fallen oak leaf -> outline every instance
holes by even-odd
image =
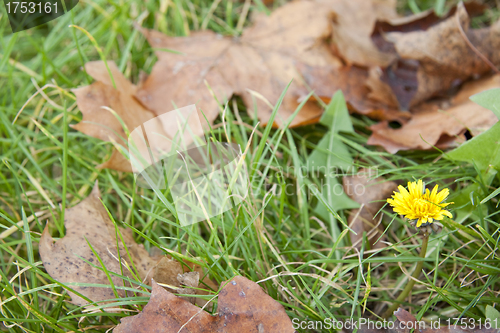
[[[104,271],[99,268],[101,264],[92,250],[93,249],[110,275],[113,285],[117,287],[136,287],[125,279],[135,280],[136,275],[142,282],[156,266],[158,258],[150,256],[143,246],[136,243],[129,229],[115,227],[100,199],[100,194],[97,182],[89,196],[77,205],[65,211],[65,219],[66,235],[56,241],[50,236],[48,225],[45,228],[39,241],[39,252],[46,270],[52,278],[63,283],[101,284],[110,285],[108,277]],[[178,278],[178,274],[183,274],[192,269],[201,275],[203,271],[201,267],[192,263],[182,265],[177,261],[172,259],[162,266],[161,274],[163,282],[178,288],[183,287]],[[112,287],[89,287],[76,285],[71,288],[94,302],[108,301],[116,298]],[[69,292],[73,303],[80,306],[88,305],[87,301],[73,292]],[[118,297],[125,297],[134,293],[118,288],[116,290]],[[117,243],[116,235],[118,230],[121,236]],[[200,285],[199,288],[207,288]]]
[[[153,288],[149,302],[138,315],[122,318],[120,324],[114,329],[113,333],[148,333],[153,331],[158,333],[183,332],[199,333],[204,332],[275,332],[280,333],[295,332],[293,326],[282,305],[266,294],[258,284],[241,276],[235,276],[230,282],[222,283],[218,298],[218,316],[213,316],[183,299],[174,295],[158,285],[154,280],[152,284]]]

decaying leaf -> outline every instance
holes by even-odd
[[[377,102],[382,103],[395,110],[397,110],[401,107],[397,98],[393,91],[399,90],[402,86],[404,90],[405,84],[399,81],[396,87],[390,85],[392,82],[384,82],[383,77],[384,73],[380,67],[371,67],[368,72],[368,77],[365,83],[366,86],[369,90],[367,97],[372,100]],[[405,94],[405,91],[402,91],[399,95],[400,96]],[[401,74],[400,77],[404,77]]]
[[[500,65],[500,56],[497,51],[500,46],[500,21],[488,28],[474,29],[469,28],[470,19],[463,3],[459,3],[453,14],[444,20],[431,26],[424,30],[409,31],[408,24],[405,32],[387,32],[383,35],[385,40],[393,43],[394,49],[400,59],[398,68],[405,68],[410,66],[416,69],[415,76],[407,74],[399,76],[400,72],[394,71],[393,65],[387,68],[395,73],[395,76],[387,72],[384,78],[390,86],[396,88],[402,85],[397,83],[406,77],[411,77],[411,81],[404,82],[405,92],[394,91],[395,97],[399,99],[402,108],[412,107],[432,97],[445,92],[472,77],[490,72],[492,64],[496,66]],[[476,6],[469,6],[470,10],[475,12],[479,10]],[[483,59],[478,53],[488,60]]]
[[[371,145],[379,145],[384,147],[389,153],[395,153],[400,150],[419,149],[430,149],[434,146],[441,148],[445,148],[449,147],[458,140],[463,142],[465,139],[463,135],[467,129],[473,136],[480,134],[495,124],[498,120],[493,112],[471,101],[465,99],[465,96],[469,97],[471,93],[488,89],[495,87],[500,87],[500,76],[496,75],[487,80],[483,80],[472,85],[465,86],[462,91],[458,93],[455,101],[463,103],[452,105],[442,112],[435,105],[434,109],[429,108],[420,112],[414,114],[412,118],[405,124],[401,127],[396,129],[390,127],[387,121],[381,122],[370,127],[373,132],[367,143]]]
[[[414,316],[404,309],[400,307],[394,313],[398,321],[406,326],[410,327],[418,327],[418,322],[416,318]]]
[[[186,273],[192,270],[199,276],[204,273],[201,267],[191,263],[182,265],[176,260],[166,257],[157,265],[159,258],[150,256],[143,246],[136,243],[129,229],[115,227],[100,199],[100,192],[96,183],[90,195],[77,205],[65,211],[65,219],[66,235],[56,241],[50,236],[48,227],[45,228],[40,240],[39,249],[43,264],[47,272],[55,279],[63,283],[101,284],[110,285],[109,280],[98,259],[88,244],[90,244],[108,271],[121,275],[123,269],[123,275],[127,278],[133,279],[137,276],[142,280],[152,276],[157,277],[161,282],[172,286],[176,289],[188,286]],[[115,295],[112,288],[98,287],[70,286],[77,292],[96,302],[114,299]],[[119,276],[110,274],[113,284],[117,287],[125,286],[135,288]],[[80,305],[87,305],[88,301],[69,291],[73,303]],[[214,286],[206,277],[205,284],[200,284],[199,288],[208,289],[205,285]],[[123,290],[117,289],[118,297],[125,297],[128,293]],[[118,243],[116,237],[118,231],[122,235],[123,241],[118,236]],[[97,266],[93,267],[85,261]],[[118,261],[121,256],[122,264]]]
[[[125,147],[127,146],[127,136],[118,118],[111,112],[102,107],[111,108],[119,116],[130,131],[155,117],[153,113],[142,106],[134,97],[137,88],[125,78],[114,62],[108,62],[108,66],[112,75],[116,89],[104,63],[100,61],[86,63],[85,68],[88,74],[97,81],[90,85],[72,90],[77,97],[77,104],[83,115],[83,121],[71,127],[90,136],[98,138],[104,141],[113,141]],[[99,167],[104,168],[109,168],[121,171],[132,172],[131,163],[117,150],[113,150],[111,158]]]
[[[355,65],[367,67],[376,66],[388,66],[395,58],[396,55],[379,50],[371,39],[371,35],[377,20],[390,20],[398,17],[396,10],[396,1],[392,0],[388,1],[377,1],[355,0],[353,1],[330,1],[333,10],[332,46],[335,53],[346,62],[347,65]]]
[[[272,108],[290,81],[297,77],[295,66],[297,62],[320,66],[340,63],[331,53],[323,41],[331,33],[331,23],[328,8],[317,3],[308,1],[297,1],[278,8],[270,16],[258,15],[254,20],[253,25],[245,30],[240,38],[236,39],[222,36],[210,31],[195,32],[189,37],[169,37],[158,32],[144,29],[141,30],[157,53],[159,60],[137,93],[138,99],[148,108],[158,114],[167,105],[182,105],[195,103],[212,121],[221,110],[214,100],[213,93],[221,104],[233,94],[241,95],[247,106],[250,113],[253,114],[254,102],[257,103],[258,117],[264,124],[269,120]],[[293,112],[298,104],[300,82],[295,80],[288,91],[278,116],[275,120],[278,125],[283,124]],[[315,103],[307,103],[292,124],[292,126],[306,123],[318,119],[322,111]],[[161,49],[175,50],[180,53],[166,52]],[[211,92],[205,85],[210,85]]]
[[[299,65],[304,81],[308,84],[323,101],[328,102],[335,91],[341,90],[344,95],[350,111],[367,115],[376,119],[403,120],[410,118],[412,116],[407,112],[401,112],[395,107],[384,102],[377,101],[377,98],[369,99],[370,94],[370,90],[367,83],[369,82],[369,70],[355,66],[338,68],[334,66],[324,67],[319,67]]]
[[[262,125],[269,121],[273,107],[288,84],[293,80],[274,121],[275,126],[282,126],[311,89],[326,103],[338,89],[343,92],[350,111],[384,121],[371,127],[373,131],[368,143],[382,145],[388,152],[410,149],[446,148],[461,140],[467,128],[472,134],[488,129],[494,122],[491,113],[470,102],[459,102],[461,92],[446,105],[427,100],[443,93],[448,100],[452,88],[491,70],[484,58],[496,65],[500,65],[500,21],[488,28],[470,29],[468,12],[473,15],[483,12],[485,6],[474,3],[457,5],[442,19],[430,12],[406,18],[397,17],[393,1],[364,0],[310,1],[288,2],[274,11],[270,16],[256,14],[251,25],[237,38],[225,37],[210,31],[197,31],[186,37],[170,37],[153,30],[140,29],[156,52],[159,59],[149,76],[142,75],[138,87],[128,82],[113,63],[108,63],[116,85],[115,89],[105,66],[100,61],[86,64],[87,72],[98,81],[91,85],[75,90],[79,107],[83,114],[83,121],[73,127],[89,135],[122,144],[126,136],[116,116],[102,106],[113,109],[128,128],[132,129],[172,109],[196,103],[210,124],[218,116],[224,102],[235,94],[242,97],[252,117],[255,110]],[[291,127],[318,122],[323,111],[312,97],[293,120]],[[115,149],[109,160],[100,166],[131,172],[130,163]],[[168,135],[169,127],[158,119],[157,132]],[[400,129],[391,128],[387,121],[398,121],[403,125]]]
[[[337,54],[341,55],[346,62],[356,64],[388,64],[392,59],[377,50],[369,37],[377,19],[387,19],[396,16],[394,1],[375,1],[358,0],[354,1],[295,1],[278,8],[270,16],[258,15],[253,19],[253,25],[245,30],[240,38],[232,39],[207,31],[194,33],[189,37],[169,37],[154,31],[142,29],[150,44],[156,49],[159,61],[136,95],[148,109],[158,113],[168,104],[183,105],[196,99],[199,107],[213,120],[221,108],[214,102],[213,93],[221,103],[234,94],[241,95],[251,115],[256,102],[259,121],[268,123],[272,108],[289,82],[294,79],[276,119],[276,125],[282,125],[298,106],[298,99],[308,91],[296,69],[299,65],[316,67],[325,72],[330,68],[339,69],[342,64],[333,54],[325,41],[330,37]],[[314,102],[307,102],[290,126],[303,125],[318,121],[322,111]],[[337,88],[363,89],[363,85],[344,83],[349,77],[335,80]],[[325,96],[330,96],[336,91],[331,88]],[[175,50],[180,53],[165,52],[161,49]],[[212,93],[206,87],[206,83],[210,86]]]
[[[295,331],[291,322],[282,305],[266,294],[259,285],[241,276],[237,276],[227,283],[223,283],[218,298],[218,315],[212,316],[201,309],[165,290],[153,281],[153,288],[150,300],[141,313],[135,316],[122,318],[121,323],[114,329],[114,333],[136,333],[165,332],[196,333],[225,332],[229,333],[236,332],[271,332],[282,333]]]
[[[387,38],[387,33],[392,32],[398,32],[405,33],[417,31],[424,31],[438,23],[454,15],[457,10],[457,5],[448,11],[445,15],[441,17],[437,15],[433,9],[429,9],[425,11],[407,16],[401,17],[390,17],[387,19],[378,20],[375,24],[371,37],[372,41],[380,51],[396,53],[394,46]],[[483,14],[487,7],[485,4],[474,1],[468,1],[463,4],[467,12],[471,17]]]
[[[152,112],[147,110],[134,96],[138,88],[128,81],[119,71],[114,62],[108,62],[109,72],[104,62],[98,61],[86,63],[86,71],[97,81],[89,86],[82,87],[74,90],[78,105],[83,115],[83,120],[72,127],[86,134],[106,141],[110,141],[128,150],[127,136],[124,127],[131,133],[141,125],[141,131],[131,135],[138,149],[136,161],[139,155],[147,160],[153,153],[154,158],[162,156],[162,153],[171,151],[174,139],[179,133],[179,125],[172,116],[158,117]],[[182,145],[188,147],[193,140],[193,136],[203,136],[203,122],[199,123],[202,115],[193,112],[187,115],[186,123],[189,127],[192,134],[187,135],[188,130],[182,136]],[[109,160],[99,166],[101,168],[108,168],[128,172],[132,171],[131,162],[115,148]],[[143,132],[148,131],[147,139],[148,145],[142,143],[139,133]],[[164,112],[172,111],[176,107],[165,105]],[[148,151],[148,146],[154,147],[152,151]]]
[[[390,196],[397,187],[397,183],[390,181],[386,181],[381,177],[375,177],[373,170],[367,169],[361,169],[355,176],[344,176],[343,181],[344,191],[354,200],[363,206],[358,209],[353,209],[350,213],[348,219],[348,223],[351,229],[355,231],[357,235],[351,232],[350,236],[352,244],[359,249],[362,245],[363,232],[366,231],[369,242],[372,249],[377,249],[385,247],[379,239],[383,231],[383,226],[376,221],[375,216],[385,203],[384,199]]]
[[[96,283],[110,285],[105,272],[86,263],[80,257],[95,265],[100,266],[100,263],[86,242],[90,243],[108,271],[120,274],[123,267],[125,276],[132,277],[125,265],[119,265],[115,227],[110,219],[107,212],[99,199],[100,193],[96,183],[90,195],[75,207],[66,210],[65,217],[66,236],[56,241],[50,236],[48,227],[45,228],[40,240],[40,254],[46,270],[54,279],[64,283],[76,282],[81,283]],[[151,259],[145,249],[135,243],[130,233],[124,230],[120,230],[140,276],[145,277],[147,272],[154,266],[155,261]],[[72,288],[83,295],[94,301],[101,301],[116,298],[111,288],[72,286]],[[70,292],[73,303],[80,305],[88,304],[85,300]],[[111,275],[114,286],[124,286],[124,281],[119,277]],[[127,251],[120,245],[119,250],[121,258],[131,265],[130,259],[125,257]],[[118,290],[119,296],[124,297],[126,293],[122,290]]]
[[[156,282],[171,287],[166,287],[169,291],[181,294],[202,295],[207,295],[209,292],[203,291],[208,289],[217,290],[217,285],[207,276],[203,276],[204,273],[202,267],[189,262],[184,262],[184,265],[180,265],[178,261],[168,256],[160,259],[149,273],[145,279],[148,283],[153,278]],[[202,306],[206,303],[202,298],[186,297],[184,298],[194,304]]]

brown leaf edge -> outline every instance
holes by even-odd
[[[263,289],[256,283],[242,276],[236,276],[229,281],[223,282],[218,297],[218,314],[213,316],[183,299],[174,295],[163,288],[153,280],[151,297],[148,303],[138,315],[122,318],[120,324],[114,329],[113,333],[123,333],[178,332],[182,333],[215,332],[273,332],[280,333],[295,332],[291,321],[281,304],[265,293]]]

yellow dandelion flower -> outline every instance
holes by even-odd
[[[438,184],[433,189],[431,193],[425,186],[421,179],[417,182],[408,182],[408,190],[402,186],[398,186],[399,192],[395,192],[387,201],[393,208],[395,212],[411,220],[418,220],[416,226],[419,227],[423,224],[426,225],[431,223],[435,220],[440,221],[446,216],[452,219],[452,214],[444,208],[454,202],[446,203],[442,203],[449,196],[449,190],[446,188],[442,190],[438,193]]]

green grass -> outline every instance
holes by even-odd
[[[407,278],[399,266],[411,273],[419,258],[420,239],[406,221],[394,216],[388,209],[381,211],[388,241],[385,249],[373,251],[364,240],[360,254],[352,249],[346,228],[338,220],[346,221],[348,210],[333,210],[326,220],[314,211],[321,194],[309,187],[322,181],[321,176],[301,172],[311,152],[329,129],[321,124],[295,129],[276,130],[266,127],[249,142],[252,130],[236,121],[238,117],[254,127],[258,120],[250,118],[237,98],[229,106],[226,117],[229,139],[221,126],[216,127],[211,134],[216,140],[237,142],[242,148],[251,145],[245,163],[259,166],[250,170],[252,191],[241,207],[212,219],[214,230],[206,222],[180,228],[168,204],[169,195],[135,187],[133,175],[95,168],[110,156],[112,145],[87,136],[68,127],[82,119],[70,89],[93,82],[82,69],[84,63],[101,58],[86,34],[68,25],[83,27],[95,39],[106,59],[115,61],[128,79],[136,81],[141,70],[149,72],[157,59],[146,41],[133,27],[132,22],[143,17],[143,26],[157,29],[169,35],[184,35],[203,26],[226,35],[237,35],[244,2],[222,0],[213,11],[209,0],[171,1],[166,11],[158,2],[96,0],[79,2],[78,9],[46,25],[12,35],[2,6],[0,24],[0,233],[24,220],[23,226],[0,238],[1,292],[0,319],[8,332],[64,332],[68,331],[105,332],[129,313],[89,313],[69,303],[65,287],[45,273],[38,251],[38,242],[45,225],[49,223],[53,237],[64,237],[64,207],[71,207],[87,197],[95,181],[99,181],[103,202],[118,225],[131,228],[137,241],[149,250],[159,246],[182,253],[206,267],[211,278],[219,283],[239,274],[259,283],[267,293],[284,305],[290,317],[302,320],[345,319],[380,314],[404,287]],[[368,135],[366,127],[374,121],[362,116],[351,117],[356,133],[337,135],[349,151],[355,166],[377,168],[379,175],[401,183],[420,178],[450,187],[455,221],[447,221],[442,232],[431,237],[421,282],[415,285],[410,302],[403,305],[427,320],[464,317],[484,320],[486,304],[499,308],[500,266],[498,247],[500,236],[498,197],[486,198],[500,186],[500,178],[495,172],[480,172],[470,163],[454,163],[442,157],[439,151],[413,151],[392,155],[365,145]],[[114,300],[120,304],[139,310],[149,299],[143,294],[139,297]],[[265,10],[260,1],[254,1],[249,12]],[[418,10],[444,2],[419,2]],[[46,96],[36,95],[37,86],[44,87]],[[338,156],[331,155],[332,162],[338,162]],[[31,97],[15,122],[15,117]]]

